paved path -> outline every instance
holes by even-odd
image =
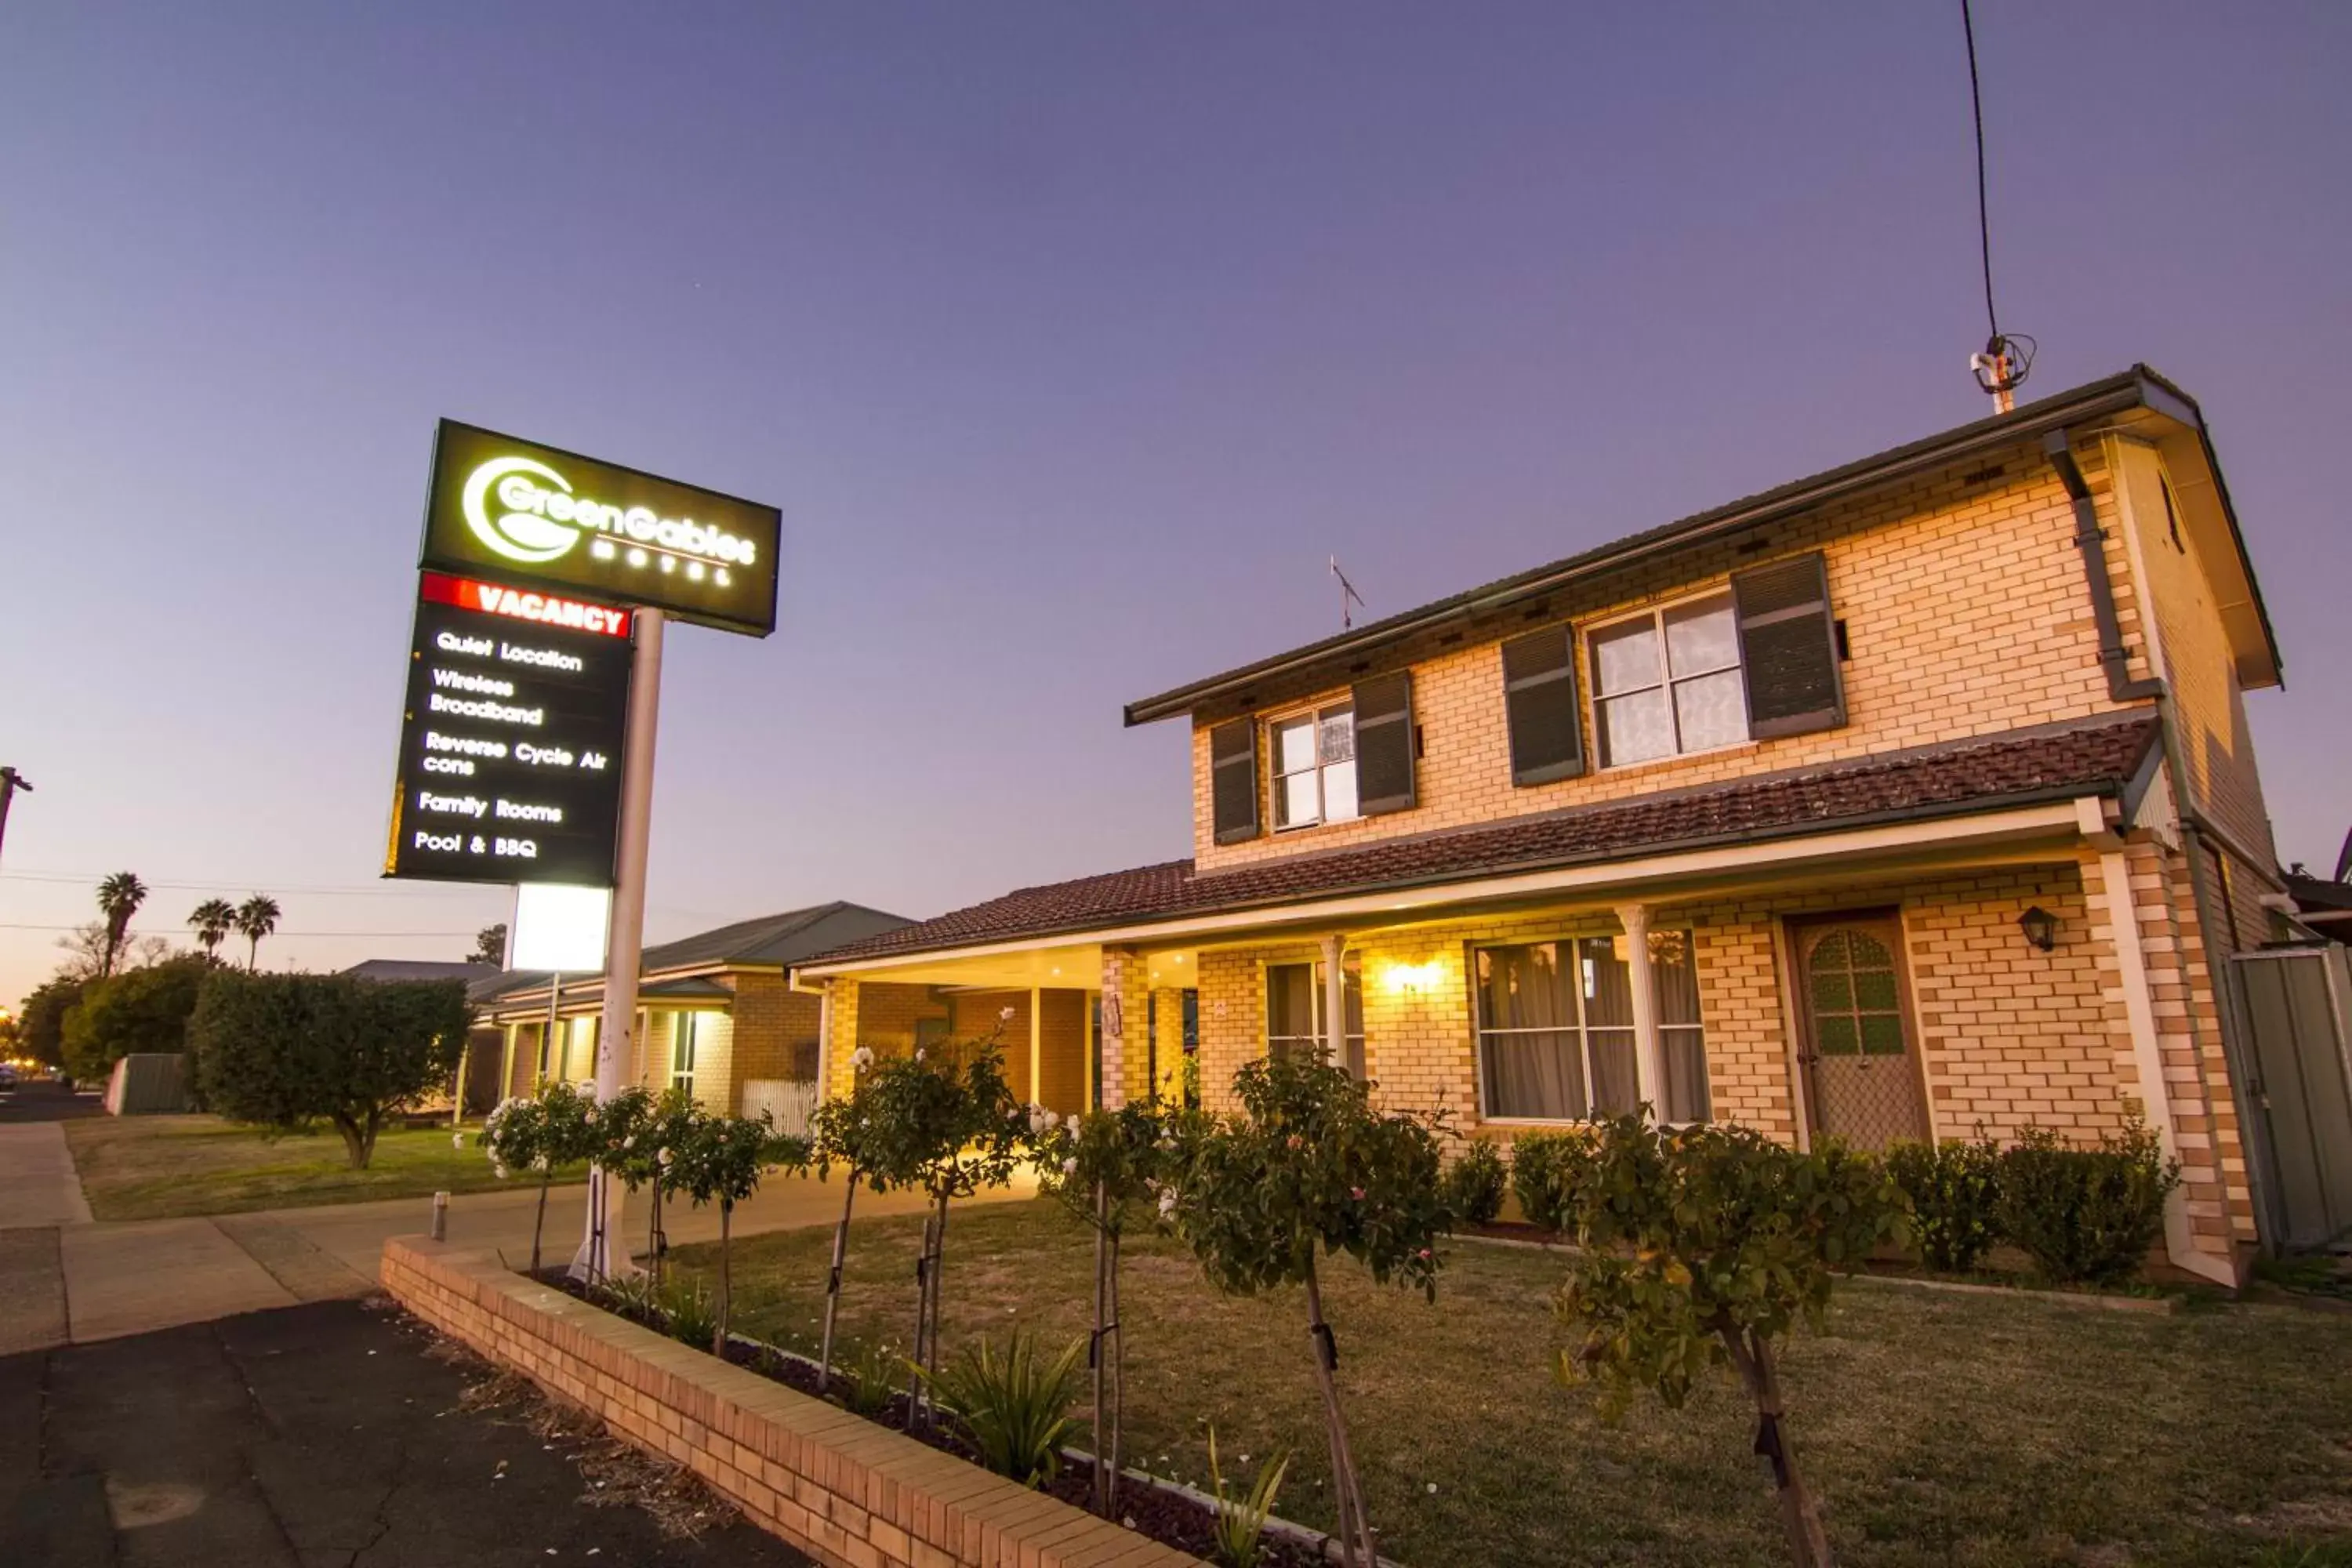
[[[427,1352],[430,1337],[411,1320],[339,1300],[0,1360],[0,1563],[17,1568],[425,1568],[460,1564],[488,1568],[803,1568],[807,1560],[740,1521],[688,1543],[664,1539],[649,1515],[631,1506],[582,1506],[604,1498],[576,1467],[577,1441],[542,1438],[509,1415],[461,1408],[460,1396],[473,1374]]]
[[[0,1355],[131,1335],[268,1309],[362,1296],[373,1291],[384,1240],[429,1230],[432,1201],[425,1197],[153,1221],[92,1223],[55,1123],[0,1124],[0,1171],[25,1170],[22,1183],[0,1174]],[[451,1197],[446,1235],[454,1241],[499,1248],[518,1268],[529,1265],[538,1190],[520,1187]],[[733,1231],[738,1237],[832,1223],[838,1217],[843,1182],[776,1176],[734,1214]],[[585,1187],[553,1188],[548,1200],[542,1258],[559,1264],[575,1250],[585,1223]],[[666,1226],[673,1246],[717,1238],[717,1211],[669,1205]],[[859,1193],[859,1217],[918,1212],[920,1194]],[[625,1205],[625,1234],[641,1249],[647,1211],[641,1194]],[[1034,1184],[1024,1181],[1003,1195],[1027,1196]]]

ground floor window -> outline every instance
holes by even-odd
[[[1574,1121],[1630,1112],[1640,1101],[1630,966],[1622,935],[1477,949],[1475,968],[1480,1066],[1485,1115],[1506,1119]],[[1693,942],[1688,931],[1664,931],[1650,936],[1654,1010],[1667,1080],[1660,1089],[1660,1112],[1666,1121],[1705,1120],[1709,1112]]]
[[[1320,963],[1269,964],[1266,968],[1266,1042],[1269,1054],[1278,1058],[1297,1051],[1322,1057],[1326,1037],[1325,970]],[[1365,1079],[1367,1068],[1360,962],[1351,959],[1343,963],[1343,977],[1347,1058],[1343,1065],[1358,1079]]]
[[[690,1099],[694,1092],[701,1015],[683,1012],[673,1015],[672,1065],[669,1088],[682,1092]]]

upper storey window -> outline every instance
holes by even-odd
[[[1360,816],[1354,714],[1351,705],[1339,705],[1276,720],[1270,726],[1275,783],[1275,819],[1277,828],[1352,820]]]
[[[1735,744],[1749,738],[1737,616],[1732,597],[1727,592],[1664,607],[1595,628],[1589,635],[1594,675],[1598,739],[1602,766],[1622,765]]]

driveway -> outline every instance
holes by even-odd
[[[652,1517],[632,1506],[585,1506],[599,1492],[574,1464],[582,1441],[544,1438],[513,1417],[463,1407],[465,1387],[479,1374],[426,1352],[432,1337],[406,1316],[337,1300],[236,1317],[215,1323],[0,1358],[0,1563],[64,1568],[423,1568],[426,1565],[613,1568],[802,1568],[806,1559],[740,1521],[688,1542],[666,1538]]]

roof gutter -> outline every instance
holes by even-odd
[[[1702,514],[1684,529],[1589,552],[1531,574],[1451,598],[1382,623],[1126,705],[1124,720],[1129,728],[1175,717],[1266,680],[1364,655],[1413,635],[1506,609],[1575,584],[1619,571],[1663,554],[1775,521],[2048,433],[2155,403],[2158,390],[2139,374],[2085,387],[2083,397],[2054,399],[2000,419],[1962,427],[1952,438],[1859,468],[1841,470],[1817,482],[1727,511]]]

